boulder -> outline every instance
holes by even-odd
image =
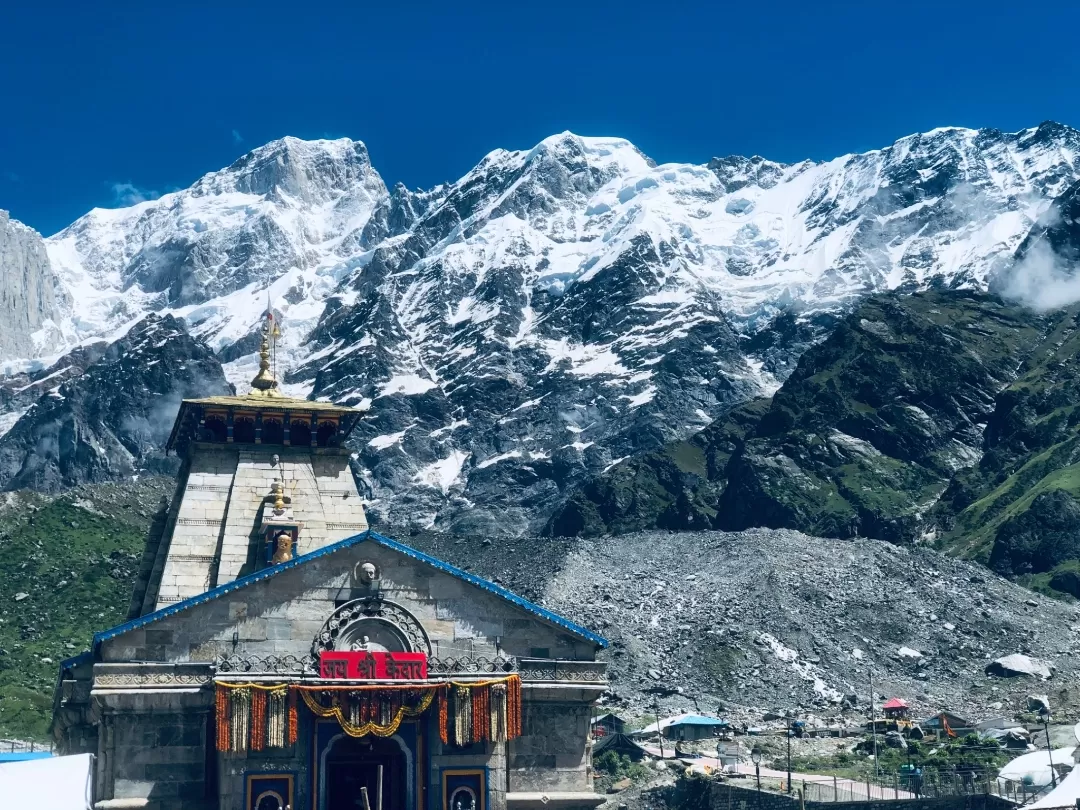
[[[994,660],[987,665],[984,670],[987,675],[1002,677],[1037,677],[1043,680],[1050,678],[1052,674],[1052,668],[1048,663],[1022,654],[1011,654]]]
[[[1047,695],[1029,695],[1027,698],[1027,707],[1028,711],[1038,713],[1044,711],[1049,712],[1050,708]]]

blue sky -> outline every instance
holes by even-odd
[[[90,209],[186,186],[207,171],[222,167],[249,149],[286,134],[307,138],[349,136],[365,141],[384,180],[424,187],[459,177],[494,147],[527,148],[554,132],[625,136],[658,161],[704,161],[718,154],[761,154],[779,160],[822,158],[879,147],[911,132],[948,124],[1016,130],[1050,119],[1080,127],[1080,63],[1072,57],[1080,11],[1076,3],[922,2],[677,2],[426,3],[128,2],[7,3],[0,31],[0,206],[48,236]]]

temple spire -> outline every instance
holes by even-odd
[[[268,306],[262,330],[262,337],[259,354],[259,371],[251,381],[252,395],[278,396],[278,383],[276,379],[276,370],[271,367],[274,345],[280,333],[275,324],[272,309]]]

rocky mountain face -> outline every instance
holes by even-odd
[[[96,347],[43,374],[34,375],[26,389],[38,392],[51,385],[0,440],[0,489],[15,490],[25,488],[51,492],[85,483],[114,480],[144,471],[175,472],[176,458],[165,459],[164,448],[182,398],[235,392],[224,377],[220,363],[205,344],[191,337],[172,315],[149,315],[133,327],[123,338],[105,347]]]
[[[58,295],[64,295],[57,288],[56,278],[51,268],[44,241],[36,231],[11,218],[7,211],[0,210],[0,361],[16,358],[34,357],[49,350],[56,335],[51,333],[53,321],[59,314]]]
[[[868,536],[897,543],[932,541],[954,552],[982,559],[1002,574],[1026,576],[1029,583],[1078,594],[1080,506],[1077,359],[1080,348],[1080,306],[1042,313],[975,291],[930,291],[906,295],[888,294],[864,301],[824,342],[808,350],[775,396],[742,405],[695,436],[624,462],[576,492],[548,527],[555,534],[623,532],[644,528],[694,529],[791,528],[832,537]]]
[[[80,305],[62,308],[57,327],[70,346],[111,342],[150,312],[182,318],[195,341],[204,341],[223,363],[226,380],[241,386],[253,375],[257,320],[269,301],[286,329],[280,364],[290,369],[285,388],[293,394],[372,404],[372,417],[355,433],[356,471],[376,519],[402,524],[513,535],[542,530],[571,494],[621,461],[683,440],[731,412],[753,420],[751,401],[771,396],[808,347],[823,339],[863,296],[886,289],[973,288],[1025,276],[1012,258],[1034,225],[1051,227],[1050,205],[1080,178],[1080,132],[1051,123],[1016,133],[943,129],[904,138],[887,148],[819,163],[781,164],[758,158],[718,158],[705,165],[657,164],[625,140],[556,135],[525,151],[495,150],[458,181],[422,191],[385,187],[360,142],[282,140],[263,146],[185,190],[125,209],[93,211],[46,242],[61,288]],[[955,447],[928,459],[922,494],[927,500]],[[9,395],[7,423],[27,405]],[[117,471],[131,464],[118,449]],[[32,478],[7,478],[10,487]]]

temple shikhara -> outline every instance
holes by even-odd
[[[183,401],[168,446],[183,462],[167,519],[150,533],[126,623],[96,635],[90,651],[62,663],[54,705],[53,733],[62,752],[95,754],[95,808],[299,810],[514,810],[594,807],[603,801],[592,789],[589,708],[607,686],[604,664],[595,660],[604,638],[475,576],[370,530],[343,442],[363,414],[354,408],[287,397],[280,392],[272,367],[274,323],[267,315],[258,371],[249,394]]]

